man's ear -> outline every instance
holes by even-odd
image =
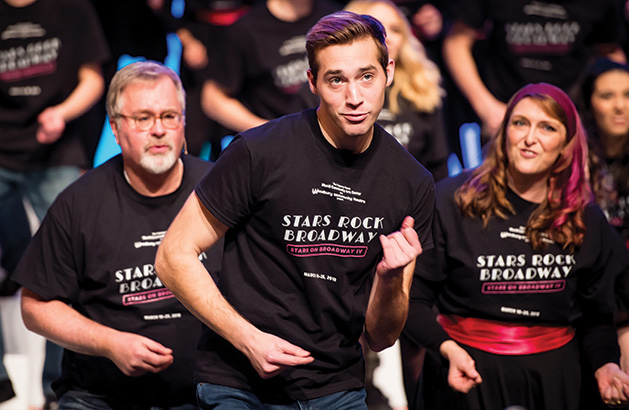
[[[109,122],[114,136],[117,144],[120,145],[118,134],[117,124],[115,120],[110,120]]]
[[[313,74],[311,69],[308,69],[307,72],[308,82],[310,90],[313,94],[318,95],[316,85],[316,79]]]
[[[386,86],[390,86],[392,84],[394,76],[395,67],[395,63],[393,59],[389,59],[389,60],[387,64],[386,71],[387,79]]]

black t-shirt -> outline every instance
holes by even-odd
[[[423,165],[432,173],[435,180],[437,181],[447,176],[447,159],[449,152],[442,109],[438,107],[432,112],[420,112],[409,101],[402,97],[398,96],[399,110],[396,115],[389,110],[390,88],[387,88],[384,108],[380,112],[377,123],[393,136]]]
[[[487,37],[489,49],[486,60],[478,63],[485,85],[495,97],[505,102],[520,88],[528,83],[545,82],[553,84],[568,92],[576,84],[592,53],[589,47],[595,44],[620,44],[624,35],[621,2],[614,0],[602,0],[594,3],[590,0],[567,0],[559,1],[537,0],[467,0],[459,2],[458,19],[475,29],[481,29],[489,25],[491,29]]]
[[[230,27],[227,32],[227,38],[221,51],[220,64],[209,64],[207,75],[227,90],[230,95],[240,100],[251,112],[265,119],[271,119],[301,110],[298,93],[301,87],[307,83],[307,71],[309,67],[305,47],[305,36],[309,29],[322,17],[339,10],[340,6],[328,0],[314,0],[311,14],[294,22],[287,22],[278,19],[270,13],[264,1],[257,5]]]
[[[164,23],[150,7],[146,0],[90,0],[98,16],[112,53],[116,60],[123,54],[127,54],[131,56],[140,56],[157,61],[164,61],[168,51],[166,40],[167,30]],[[118,61],[113,61],[114,65]]]
[[[524,200],[509,190],[506,196],[517,212],[506,219],[492,217],[485,229],[480,218],[465,217],[454,200],[454,192],[469,176],[468,172],[455,177],[438,182],[434,228],[435,247],[421,255],[417,262],[416,279],[411,290],[411,309],[406,328],[418,342],[436,351],[448,336],[435,321],[425,320],[433,300],[441,313],[523,324],[558,326],[573,326],[586,315],[589,322],[599,320],[606,326],[614,311],[613,282],[621,268],[621,261],[614,256],[616,243],[612,239],[612,230],[599,208],[593,202],[585,210],[585,225],[587,230],[583,244],[573,252],[549,241],[546,249],[534,251],[523,232],[529,217],[538,205]],[[609,341],[601,337],[599,347],[590,353],[599,365],[614,360],[614,331]]]
[[[86,174],[59,195],[47,214],[24,256],[14,276],[17,282],[48,300],[56,299],[68,303],[81,314],[108,327],[145,336],[173,349],[174,363],[162,372],[135,377],[125,376],[109,359],[79,354],[68,350],[64,351],[61,380],[57,381],[56,390],[59,395],[70,389],[87,391],[134,404],[164,406],[170,404],[195,403],[195,392],[193,376],[193,357],[201,332],[201,324],[176,299],[155,274],[154,261],[157,248],[170,224],[195,186],[210,168],[210,163],[191,156],[184,156],[184,175],[180,187],[173,193],[159,197],[146,197],[137,193],[123,178],[121,155]],[[221,259],[221,246],[201,255],[206,268],[217,278]]]
[[[607,198],[607,202],[600,204],[612,226],[616,227],[629,248],[629,154],[623,157],[613,158],[605,158],[605,165],[608,173],[605,176],[607,185],[613,187],[613,192],[610,198]]]
[[[83,150],[76,121],[68,123],[62,137],[54,144],[41,144],[36,141],[37,116],[47,107],[59,104],[69,96],[78,83],[78,69],[83,64],[104,62],[109,56],[108,48],[97,18],[90,4],[83,0],[38,0],[25,7],[13,7],[2,1],[0,7],[0,167],[18,171],[25,171],[52,166],[69,165],[88,167],[87,158]]]
[[[205,330],[205,350],[199,357],[196,373],[197,380],[253,391],[265,400],[306,400],[344,390],[363,387],[364,364],[358,339],[362,332],[371,283],[382,252],[378,236],[398,230],[405,216],[412,215],[424,250],[432,248],[431,225],[434,202],[433,182],[429,173],[391,136],[376,125],[372,142],[366,151],[356,155],[337,150],[324,139],[314,109],[283,117],[243,133],[232,142],[196,190],[201,201],[215,217],[228,226],[222,272],[218,285],[225,298],[245,318],[261,330],[278,336],[311,352],[315,360],[310,364],[289,369],[268,380],[261,380],[244,355],[211,331]]]

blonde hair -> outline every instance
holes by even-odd
[[[418,111],[430,113],[440,106],[444,91],[440,86],[441,76],[438,66],[428,58],[423,46],[412,31],[409,22],[396,5],[388,0],[351,0],[344,9],[357,13],[370,15],[369,11],[377,4],[384,4],[390,6],[398,16],[402,27],[402,35],[403,39],[401,48],[395,62],[395,68],[394,81],[389,91],[390,111],[397,115],[399,111],[398,96],[402,96],[413,104]]]

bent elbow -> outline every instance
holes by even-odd
[[[106,87],[106,84],[104,79],[101,75],[98,80],[95,86],[95,91],[97,92],[98,98],[100,98],[104,95]]]
[[[39,333],[37,323],[37,307],[38,299],[36,298],[34,293],[25,288],[22,289],[21,304],[21,314],[23,322],[26,328],[30,331],[35,333]]]
[[[379,352],[384,350],[394,345],[397,339],[396,337],[387,337],[376,339],[368,335],[367,339],[370,349],[375,352]]]
[[[174,264],[179,263],[182,254],[179,248],[173,247],[171,242],[166,237],[157,250],[154,266],[156,275],[165,286],[170,289],[173,284],[173,273],[179,268]]]
[[[22,304],[21,313],[23,323],[27,330],[31,331],[32,332],[37,333],[35,326],[35,322],[34,317],[29,309],[23,305]]]
[[[155,273],[163,283],[165,278],[165,273],[167,270],[168,263],[167,260],[167,252],[161,244],[157,249],[156,258],[154,263]]]
[[[221,106],[221,102],[225,100],[226,96],[219,88],[215,83],[210,80],[207,80],[204,85],[202,89],[201,98],[201,107],[204,113],[209,117],[215,121],[219,121],[221,119],[219,107]]]

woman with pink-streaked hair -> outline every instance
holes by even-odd
[[[501,410],[511,406],[522,406],[529,410],[559,409],[578,410],[580,405],[581,373],[580,354],[594,373],[602,400],[610,406],[625,405],[629,400],[629,376],[618,367],[619,353],[613,322],[614,303],[613,280],[626,261],[602,212],[594,202],[588,180],[586,135],[573,103],[565,93],[553,85],[539,82],[522,87],[508,102],[505,116],[482,164],[474,170],[437,184],[434,229],[435,248],[424,253],[418,260],[406,332],[409,337],[427,348],[428,353],[422,378],[423,392],[420,402],[424,409],[474,409]],[[436,320],[432,308],[435,303],[440,313]]]

